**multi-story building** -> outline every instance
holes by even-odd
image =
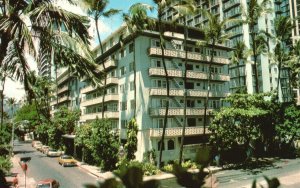
[[[246,0],[212,0],[208,5],[208,1],[200,0],[196,0],[196,4],[198,8],[206,9],[221,19],[219,20],[228,19],[245,19],[245,15],[242,13],[247,11],[248,1]],[[253,59],[249,57],[247,62],[242,62],[238,65],[230,64],[229,70],[231,78],[230,81],[230,92],[233,93],[242,87],[245,87],[248,93],[255,93],[255,83]],[[277,88],[278,68],[276,64],[272,64],[271,61],[267,55],[261,54],[257,58],[258,64],[259,88],[259,92],[268,92]],[[262,16],[258,19],[256,27],[257,31],[261,30],[266,31],[272,34],[275,34],[274,27],[275,17],[280,14],[288,14],[288,1],[282,1],[274,0],[267,6],[275,11]],[[233,49],[238,41],[243,41],[248,48],[251,49],[251,37],[249,27],[247,24],[243,24],[239,22],[228,22],[225,27],[225,32],[230,34],[229,40],[227,41],[226,46],[233,47]],[[200,12],[198,14],[191,16],[187,16],[186,21],[187,25],[198,27],[205,27],[208,21]],[[165,9],[163,17],[166,20],[173,20],[178,14],[171,6]],[[285,91],[279,92],[285,95],[280,95],[281,101],[289,101],[291,98],[291,92],[288,88],[280,87]],[[269,40],[268,47],[272,53],[275,44],[273,40]],[[288,83],[288,79],[282,78],[281,85]],[[183,19],[178,21],[183,24]],[[238,77],[237,71],[240,73]],[[282,76],[286,74],[284,72]]]
[[[166,86],[166,80],[162,62],[162,52],[160,48],[159,35],[157,31],[145,31],[136,36],[125,34],[125,27],[121,27],[103,42],[104,52],[99,58],[103,60],[107,74],[107,85],[105,89],[106,93],[104,99],[105,117],[111,119],[113,123],[112,127],[118,127],[122,141],[126,141],[126,124],[133,117],[134,109],[136,112],[136,118],[138,126],[138,149],[136,156],[138,160],[142,160],[146,152],[153,149],[157,152],[155,156],[158,156],[159,146],[159,142],[161,138],[166,101],[169,100],[170,104],[170,108],[168,114],[168,121],[164,143],[163,161],[178,159],[182,131],[184,110],[183,103],[184,105],[183,97],[186,88],[187,96],[187,120],[186,135],[184,143],[184,158],[193,158],[196,148],[200,146],[201,142],[206,141],[207,137],[203,135],[204,129],[203,125],[204,107],[204,101],[207,91],[208,67],[210,48],[196,46],[196,41],[203,39],[203,34],[196,30],[190,29],[187,48],[188,52],[187,69],[187,75],[188,81],[184,89],[183,74],[185,53],[183,43],[183,34],[179,33],[175,29],[165,32],[166,43],[164,53],[168,74],[170,78],[170,98],[165,97],[167,93]],[[221,107],[222,105],[221,99],[228,95],[229,89],[229,83],[228,66],[229,62],[227,52],[230,49],[224,46],[218,45],[212,67],[212,75],[211,90],[209,98],[208,115],[212,111]],[[101,118],[102,104],[102,92],[88,84],[80,91],[82,98],[81,107],[82,111],[81,122],[93,120],[97,117]],[[133,64],[134,58],[136,63],[136,91],[137,95],[134,99],[134,73]],[[121,35],[124,35],[124,46],[121,47],[119,41]],[[137,105],[135,110],[135,100]]]
[[[79,97],[80,92],[80,88],[82,87],[83,83],[79,81],[79,79],[73,76],[72,75],[67,69],[63,68],[59,70],[58,70],[56,82],[58,83],[54,87],[50,104],[52,107],[52,109],[50,113],[53,115],[56,110],[57,109],[62,106],[67,106],[70,110],[75,109],[79,109],[80,107],[80,95]]]

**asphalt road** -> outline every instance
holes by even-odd
[[[87,183],[91,183],[96,184],[98,180],[93,176],[84,171],[78,167],[63,167],[58,164],[57,158],[51,158],[46,156],[40,152],[31,147],[31,144],[27,143],[19,143],[15,142],[14,151],[15,155],[19,157],[31,157],[31,161],[28,164],[27,176],[34,179],[36,182],[43,179],[50,178],[56,179],[60,184],[62,188],[77,188],[84,187],[83,185]]]

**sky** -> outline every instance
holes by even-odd
[[[121,13],[118,14],[109,18],[101,18],[99,22],[99,27],[101,39],[103,40],[119,27],[120,27],[123,22],[122,17],[122,13],[127,13],[130,6],[136,3],[145,3],[154,6],[153,0],[109,0],[109,3],[107,7],[107,10],[112,8],[115,9],[121,10]],[[25,93],[22,84],[8,79],[5,84],[5,88],[4,92],[5,96],[9,97],[13,97],[17,99],[17,100],[21,100],[24,97]],[[78,14],[84,14],[82,10],[80,8],[67,5],[64,1],[66,0],[57,0],[58,5],[66,9],[67,10],[74,12]],[[91,28],[89,31],[91,35],[95,38],[92,42],[92,46],[95,47],[98,43],[96,36],[95,29]],[[37,70],[34,61],[30,60],[29,62],[31,68],[35,70]],[[155,13],[150,13],[150,17],[151,15],[153,17]],[[90,24],[94,25],[94,23],[92,19]]]

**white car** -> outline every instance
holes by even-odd
[[[47,155],[47,156],[52,157],[58,157],[62,155],[62,152],[60,151],[55,150],[51,148],[49,150],[48,148]]]
[[[35,143],[34,147],[38,150],[40,150],[42,147],[43,146],[42,143],[38,142],[39,143]]]

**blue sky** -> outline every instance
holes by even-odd
[[[108,5],[107,10],[113,8],[113,9],[117,9],[122,11],[122,13],[119,14],[107,19],[102,19],[102,20],[104,23],[109,29],[109,31],[104,33],[102,33],[103,39],[116,29],[121,25],[123,21],[121,16],[123,12],[125,13],[127,13],[130,6],[136,3],[145,3],[154,6],[156,5],[153,2],[153,0],[110,0]],[[150,16],[155,16],[155,15],[154,11]]]

